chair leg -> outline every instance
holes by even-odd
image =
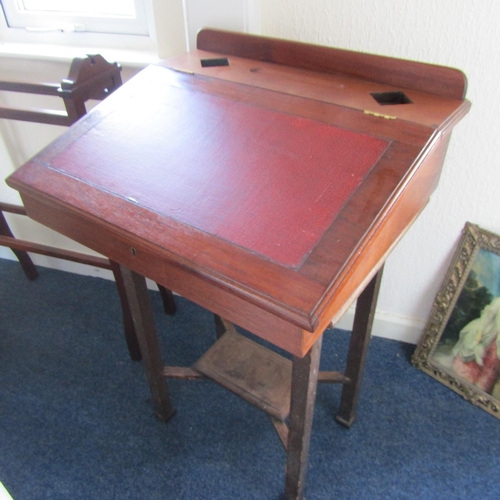
[[[126,291],[123,276],[121,270],[120,265],[114,261],[110,261],[112,270],[115,280],[121,304],[122,309],[124,329],[125,337],[131,359],[138,362],[142,357],[139,343],[137,338],[136,331],[131,310]]]
[[[14,249],[11,249],[17,258],[26,277],[30,280],[34,280],[38,277],[38,273],[36,268],[31,258],[27,252]],[[0,210],[0,235],[10,237],[14,237],[3,214]]]
[[[356,415],[356,407],[361,385],[362,376],[372,329],[378,295],[383,271],[383,266],[372,279],[365,289],[358,298],[346,366],[345,375],[349,378],[350,382],[343,385],[340,408],[335,420],[342,425],[349,428],[352,424]]]

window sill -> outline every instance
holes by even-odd
[[[119,62],[123,66],[132,67],[143,67],[156,62],[160,59],[154,50],[135,50],[94,47],[83,47],[22,43],[0,42],[0,57],[4,57],[22,59],[37,59],[50,61],[69,62],[73,60],[75,56],[90,54],[101,54],[106,60]]]

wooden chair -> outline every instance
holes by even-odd
[[[0,107],[0,118],[63,126],[70,126],[87,113],[86,102],[90,100],[102,100],[122,85],[120,64],[108,63],[101,55],[90,55],[84,58],[75,58],[72,62],[68,76],[60,84],[42,83],[27,83],[0,81],[0,90],[12,92],[51,96],[57,96],[63,99],[66,111],[31,109],[18,109],[7,107]],[[124,288],[123,279],[118,264],[107,259],[72,251],[65,250],[15,238],[4,216],[4,212],[22,215],[26,215],[25,207],[6,203],[0,202],[0,245],[10,248],[18,259],[27,278],[34,281],[38,275],[37,270],[28,253],[31,252],[88,265],[112,271],[116,282],[122,308],[125,336],[130,355],[133,360],[141,360],[141,354],[130,309]],[[169,314],[175,313],[175,303],[171,291],[159,286],[165,312]]]

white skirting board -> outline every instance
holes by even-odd
[[[375,317],[372,329],[372,335],[413,344],[417,344],[425,328],[425,322],[420,320],[399,316],[394,314],[381,311],[377,311]],[[351,330],[353,323],[355,309],[354,306],[349,309],[335,326],[340,329]]]
[[[389,339],[415,344],[417,344],[421,336],[425,326],[423,321],[412,319],[381,311],[377,311],[374,322],[372,331],[372,335]],[[113,280],[113,276],[111,272],[106,270],[71,262],[38,255],[32,255],[32,259],[37,265],[67,272]],[[342,329],[351,330],[354,316],[354,307],[351,307],[335,326]],[[15,260],[13,255],[8,248],[0,247],[0,258]],[[157,290],[156,285],[148,279],[148,289]]]

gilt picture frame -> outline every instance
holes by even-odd
[[[466,223],[454,257],[440,290],[435,299],[428,323],[412,358],[412,364],[444,384],[474,404],[500,419],[500,237],[473,224]]]

